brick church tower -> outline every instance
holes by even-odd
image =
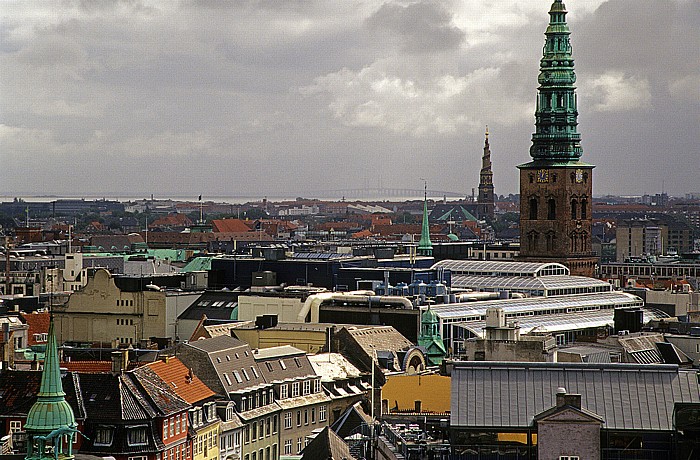
[[[530,153],[533,161],[517,166],[520,170],[520,261],[559,262],[569,267],[572,275],[592,276],[597,262],[591,246],[592,173],[594,166],[581,161],[582,149],[580,143],[580,135],[577,131],[577,102],[574,84],[576,80],[565,7],[561,0],[554,0],[550,10],[550,22],[545,34],[546,38],[540,66],[538,95],[536,113],[536,131],[533,135]]]

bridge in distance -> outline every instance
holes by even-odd
[[[356,188],[354,189],[320,190],[308,192],[302,195],[313,198],[324,199],[343,199],[347,200],[358,199],[378,199],[401,198],[423,198],[425,191],[424,189],[390,188]],[[452,198],[466,198],[467,194],[463,192],[432,190],[427,190],[428,197],[435,198],[441,198],[445,197]]]

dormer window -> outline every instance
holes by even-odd
[[[127,432],[127,441],[130,446],[139,445],[143,445],[147,444],[147,425],[142,426],[130,427]]]
[[[285,399],[288,398],[288,384],[282,384],[280,387],[280,397],[281,399]]]
[[[283,370],[286,370],[286,366],[283,360],[279,360],[280,365]]]
[[[111,446],[113,441],[114,430],[114,426],[101,425],[96,428],[94,439],[94,446]]]

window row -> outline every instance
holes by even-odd
[[[256,422],[255,421],[251,422],[244,427],[243,433],[244,443],[247,444],[266,438],[277,433],[278,429],[278,417],[277,414],[263,418]]]

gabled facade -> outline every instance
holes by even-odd
[[[149,378],[153,378],[153,374],[177,395],[191,405],[188,414],[188,443],[191,447],[191,460],[217,460],[219,456],[219,442],[220,422],[216,410],[215,393],[210,389],[189,369],[177,358],[166,358],[133,371],[138,375]]]
[[[282,409],[279,415],[281,422],[279,437],[280,455],[292,455],[299,454],[306,445],[306,440],[314,430],[328,426],[328,412],[330,399],[323,390],[321,384],[321,378],[317,376],[307,356],[303,351],[290,346],[281,346],[258,350],[255,354],[256,361],[266,381],[274,386],[274,391],[277,404]]]

